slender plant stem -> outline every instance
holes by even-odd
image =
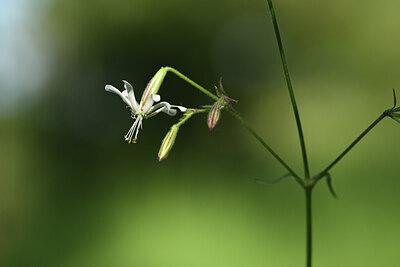
[[[166,70],[172,72],[176,75],[190,84],[194,87],[201,91],[201,92],[205,94],[211,98],[217,101],[219,98],[213,94],[203,87],[196,83],[192,80],[177,70],[171,67],[165,67]]]
[[[180,127],[182,125],[194,115],[197,114],[207,112],[210,110],[208,109],[197,109],[191,108],[193,109],[188,109],[183,115],[183,116],[179,121],[179,122],[175,124],[176,126]]]
[[[303,182],[301,178],[295,173],[291,167],[289,167],[287,163],[265,142],[251,127],[237,112],[230,108],[228,110],[233,116],[235,118],[256,138],[272,155],[276,159],[287,169],[296,180],[298,182],[303,186]]]
[[[243,120],[243,118],[232,108],[228,109],[235,119],[236,118],[263,146],[263,147],[267,149],[272,155],[274,157],[287,169],[296,180],[298,182],[303,186],[303,182],[301,178],[294,171],[272,148],[253,130],[247,122]],[[200,85],[195,82],[175,69],[171,67],[165,67],[166,70],[172,72],[182,79],[184,80],[214,100],[218,100],[219,98]]]
[[[313,187],[311,186],[307,186],[309,187],[305,187],[305,192],[306,212],[306,265],[307,267],[311,267],[312,265],[312,191]]]
[[[320,179],[325,176],[325,174],[341,160],[358,142],[385,117],[388,116],[390,110],[388,110],[384,112],[370,125],[349,145],[340,155],[327,166],[324,170],[317,174],[315,178],[315,183]]]
[[[274,8],[271,0],[267,0],[272,19],[274,29],[279,49],[282,63],[287,84],[294,113],[298,131],[301,147],[303,162],[305,175],[305,179],[308,180],[310,179],[310,174],[308,160],[307,156],[305,142],[302,127],[299,114],[295,97],[291,81],[288,68],[287,66],[285,54],[282,42],[278,25],[276,17]]]

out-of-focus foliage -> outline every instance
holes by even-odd
[[[77,0],[17,1],[6,0],[0,7],[2,36],[0,67],[1,106],[0,115],[0,266],[120,266],[179,267],[304,266],[304,201],[301,189],[290,179],[273,186],[258,185],[253,179],[278,177],[285,171],[227,113],[223,113],[217,126],[211,135],[206,124],[207,114],[197,115],[181,128],[169,157],[161,163],[157,163],[157,151],[170,126],[179,119],[164,114],[144,122],[138,144],[127,144],[122,137],[133,123],[119,98],[104,91],[104,84],[112,84],[121,89],[123,78],[132,83],[138,93],[161,66],[171,65],[212,91],[221,75],[230,97],[241,100],[235,106],[263,137],[292,165],[300,172],[301,165],[298,139],[273,33],[265,1],[221,1],[145,0],[85,1]],[[275,2],[275,6],[302,119],[313,173],[322,169],[385,109],[392,105],[392,88],[400,85],[398,66],[400,60],[399,1],[345,1],[287,0]],[[331,173],[339,199],[334,200],[325,186],[318,186],[314,194],[315,266],[396,266],[400,260],[398,252],[400,213],[399,125],[388,118],[369,134]],[[213,102],[172,74],[168,74],[160,91],[162,99],[192,107]]]

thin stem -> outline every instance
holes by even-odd
[[[312,188],[314,187],[305,187],[305,191],[306,209],[306,265],[307,267],[311,267],[312,265]]]
[[[232,108],[229,108],[228,111],[256,138],[272,155],[274,157],[290,172],[299,184],[303,186],[303,182],[301,178],[295,173],[283,159],[279,157],[277,153],[258,135],[250,126],[247,122],[243,120],[241,116]],[[166,70],[172,72],[182,79],[184,80],[214,100],[218,100],[219,98],[200,85],[195,82],[175,69],[171,67],[165,67]],[[203,106],[206,107],[208,106]]]
[[[175,125],[179,127],[182,125],[194,115],[200,113],[206,112],[210,110],[207,109],[188,109],[183,115],[183,116]]]
[[[388,111],[383,112],[370,126],[369,126],[349,145],[340,155],[327,166],[324,170],[317,174],[315,178],[315,183],[320,179],[333,167],[353,148],[359,141],[385,117],[389,115]]]
[[[310,177],[309,166],[307,156],[304,138],[302,127],[296,101],[287,65],[283,46],[277,21],[274,8],[271,0],[267,0],[272,19],[273,24],[276,37],[280,53],[281,59],[288,88],[293,109],[298,130],[301,147],[303,162],[305,175],[305,179],[309,181]]]
[[[217,101],[219,98],[213,94],[203,87],[196,83],[186,76],[177,70],[171,67],[165,67],[166,70],[172,72],[176,75],[190,84],[194,87],[201,91],[201,92],[205,94],[211,98]]]
[[[302,180],[280,156],[261,138],[251,127],[238,113],[231,108],[227,109],[233,116],[235,118],[256,138],[272,155],[276,159],[289,171],[299,184],[303,186],[303,182]]]

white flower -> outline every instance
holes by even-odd
[[[173,116],[176,114],[178,109],[182,112],[186,111],[185,107],[169,104],[168,102],[159,102],[161,97],[157,93],[167,72],[166,68],[161,68],[149,82],[142,96],[140,103],[137,102],[135,96],[133,88],[127,81],[123,80],[125,90],[122,92],[113,86],[111,85],[106,85],[105,90],[119,95],[123,101],[127,104],[131,111],[132,118],[135,120],[125,137],[125,141],[136,143],[139,129],[142,129],[142,121],[155,115],[161,112],[167,113],[168,115]],[[158,101],[159,103],[153,104]]]

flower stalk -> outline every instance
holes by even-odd
[[[188,109],[183,115],[183,116],[179,121],[179,122],[173,125],[168,132],[164,138],[161,145],[160,149],[158,153],[158,161],[160,162],[166,158],[171,150],[174,144],[179,130],[181,126],[189,120],[194,114],[206,112],[209,110],[207,109],[195,109],[191,108],[193,109]]]
[[[251,135],[256,138],[267,151],[271,153],[271,155],[289,171],[299,184],[303,185],[304,184],[302,180],[298,174],[275,152],[267,143],[264,139],[257,134],[251,127],[240,115],[240,114],[231,107],[230,106],[227,110],[232,114],[234,118],[238,120]],[[182,79],[187,82],[212,99],[217,101],[220,99],[215,95],[202,86],[198,84],[181,73],[177,70],[171,67],[165,67],[167,70],[172,72]],[[202,107],[207,107],[206,105]]]

